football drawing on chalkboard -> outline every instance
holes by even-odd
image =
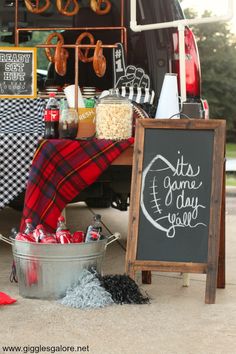
[[[147,220],[157,229],[163,232],[166,237],[171,238],[175,237],[178,229],[188,228],[191,229],[202,226],[208,227],[202,220],[202,216],[206,207],[199,198],[199,191],[203,186],[201,178],[201,169],[199,165],[195,165],[185,160],[184,156],[179,149],[176,155],[176,161],[173,163],[164,156],[157,154],[150,162],[143,171],[143,177],[142,181],[140,205],[143,213]]]

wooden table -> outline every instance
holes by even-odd
[[[132,165],[133,157],[133,146],[130,146],[117,158],[112,162],[112,165],[117,165],[130,166]]]

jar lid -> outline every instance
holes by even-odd
[[[99,103],[104,104],[131,104],[131,103],[127,98],[120,95],[118,89],[110,89],[108,95],[98,100],[98,105]]]

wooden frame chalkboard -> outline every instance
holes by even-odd
[[[37,49],[29,47],[0,47],[0,98],[37,98],[37,73],[36,69],[37,65]]]
[[[126,271],[134,279],[136,271],[159,271],[193,273],[207,273],[205,303],[214,303],[216,293],[220,236],[223,175],[225,136],[225,120],[174,119],[144,119],[137,121],[133,163],[129,225],[126,261]]]

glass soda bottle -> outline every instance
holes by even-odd
[[[11,234],[10,238],[15,239],[16,235],[17,237],[18,231],[16,227],[15,228],[14,226],[11,230]]]
[[[60,112],[59,108],[59,104],[56,98],[55,97],[55,92],[54,94],[53,92],[49,94],[49,98],[44,112],[44,121],[45,125],[44,138],[47,139],[55,139],[59,138],[59,112]]]
[[[47,236],[46,233],[46,232],[43,225],[41,224],[40,224],[36,226],[36,229],[34,229],[33,234],[34,238],[36,242],[41,242],[41,240]]]
[[[93,224],[89,226],[88,227],[86,233],[85,242],[96,241],[100,239],[102,235],[102,231],[101,216],[100,214],[95,214],[93,218]]]
[[[56,233],[56,238],[57,242],[63,244],[67,243],[71,243],[71,234],[69,230],[66,225],[65,220],[65,218],[61,215],[58,219]]]
[[[32,235],[34,230],[34,228],[32,224],[32,220],[33,219],[29,218],[25,220],[25,225],[24,234],[28,235]]]

